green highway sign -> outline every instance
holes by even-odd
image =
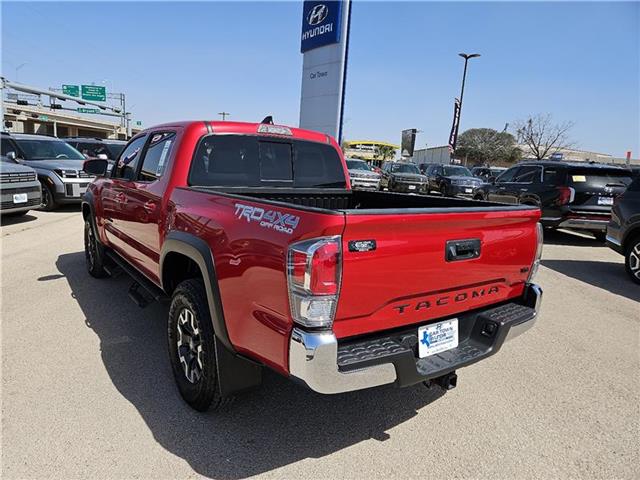
[[[84,113],[95,114],[100,113],[100,109],[88,108],[77,108],[77,111],[80,113]]]
[[[63,94],[72,96],[77,97],[81,96],[80,95],[80,89],[78,85],[62,85],[62,88]]]
[[[95,101],[106,101],[106,88],[102,86],[88,85],[81,85],[81,95],[82,99],[86,100]]]
[[[135,122],[136,126],[140,126],[142,125],[142,121],[137,121]]]
[[[47,121],[50,118],[46,115],[39,115],[39,120]]]

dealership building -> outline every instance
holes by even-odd
[[[394,151],[393,159],[396,155],[396,151],[400,148],[399,145],[395,145],[387,142],[371,140],[353,140],[351,141],[344,141],[342,145],[345,157],[362,159],[365,160],[383,160],[379,153],[381,147],[391,147]]]

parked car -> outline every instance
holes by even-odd
[[[55,137],[30,134],[15,134],[1,133],[1,145],[2,154],[34,169],[42,187],[42,209],[49,211],[53,210],[62,204],[80,203],[82,196],[93,177],[82,170],[85,158],[82,154],[65,142]]]
[[[611,210],[615,197],[621,194],[631,182],[631,173],[625,169],[608,165],[582,162],[546,161],[527,161],[510,168],[497,178],[493,184],[485,185],[476,193],[476,198],[499,202],[537,206],[542,210],[541,222],[547,228],[564,228],[588,231],[601,241],[605,240],[606,228],[611,216]]]
[[[640,177],[636,177],[626,190],[614,200],[611,217],[607,230],[606,243],[610,247],[625,257],[625,267],[627,272],[633,281],[640,284]]]
[[[496,178],[505,171],[506,171],[506,167],[490,167],[476,166],[471,169],[472,176],[479,178],[485,182],[489,182],[490,178]]]
[[[118,266],[136,280],[129,294],[141,307],[153,299],[170,300],[167,331],[170,363],[181,395],[196,410],[219,406],[234,393],[258,386],[265,366],[320,393],[332,394],[388,384],[406,386],[425,381],[448,389],[456,386],[456,369],[479,361],[498,351],[503,343],[531,327],[536,320],[542,292],[532,281],[540,259],[542,240],[538,209],[469,200],[351,190],[346,166],[337,142],[323,133],[270,124],[195,121],[157,126],[136,135],[123,150],[112,175],[105,178],[106,160],[88,160],[84,168],[100,177],[91,184],[83,200],[85,255],[89,275],[102,278]]]
[[[427,193],[427,178],[421,174],[418,168],[415,164],[403,162],[386,162],[382,168],[382,175],[380,185],[380,189],[387,189],[393,192],[418,193]]]
[[[452,196],[473,197],[475,190],[482,185],[482,181],[472,175],[467,167],[455,165],[450,165],[434,164],[427,167],[426,174],[428,178],[429,191],[436,191],[445,196]]]
[[[380,181],[381,175],[377,173],[363,160],[351,159],[346,159],[346,162],[350,178],[351,187],[355,189],[374,190],[379,190],[380,186]]]
[[[13,215],[17,216],[25,215],[29,210],[40,207],[42,201],[41,196],[41,186],[37,179],[35,170],[29,167],[21,165],[16,161],[5,156],[0,156],[0,194],[1,198],[0,209],[0,214],[5,215]]]

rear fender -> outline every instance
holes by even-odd
[[[164,262],[169,253],[178,253],[192,260],[200,269],[204,282],[210,314],[215,334],[216,344],[216,356],[218,368],[218,376],[222,395],[226,396],[258,386],[261,382],[262,369],[260,365],[248,359],[237,354],[229,338],[220,299],[220,293],[211,249],[205,241],[191,234],[177,231],[169,232],[164,242],[160,257],[160,267],[162,287],[165,292],[170,293],[164,273]]]

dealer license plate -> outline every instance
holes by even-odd
[[[473,189],[471,188],[465,188],[465,193],[472,193]]]
[[[414,185],[409,185],[408,188],[410,190],[415,190],[416,188],[416,186]]]
[[[419,352],[419,357],[422,358],[449,350],[458,346],[458,319],[452,319],[424,326],[418,328]]]
[[[598,197],[598,205],[613,205],[613,197]]]
[[[28,199],[27,193],[21,193],[17,194],[14,194],[13,197],[13,203],[17,204],[21,203],[25,203],[29,200]]]

